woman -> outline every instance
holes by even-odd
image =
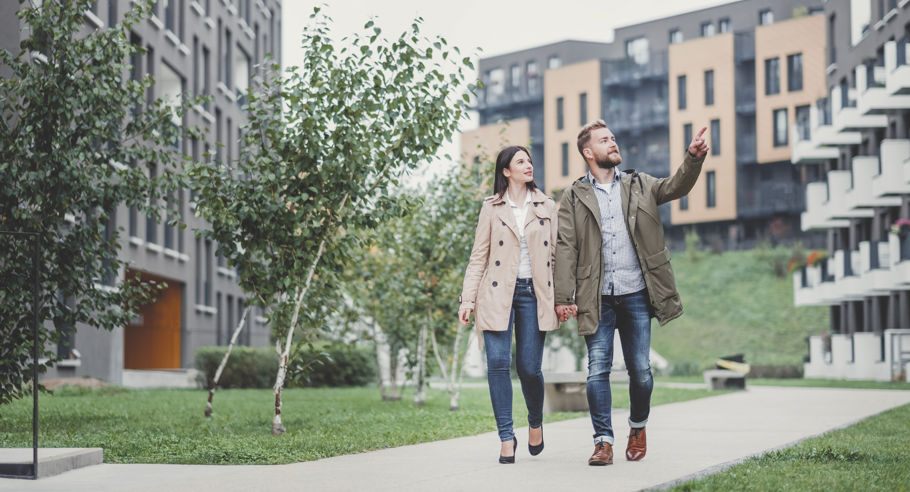
[[[514,463],[517,440],[513,433],[512,412],[512,389],[510,376],[511,340],[514,325],[518,374],[528,411],[529,431],[528,445],[530,453],[537,456],[543,449],[542,417],[544,386],[541,364],[546,332],[558,328],[554,304],[554,278],[557,219],[554,201],[538,189],[533,179],[533,166],[529,152],[522,146],[511,146],[501,151],[496,160],[494,194],[484,199],[479,216],[474,245],[466,271],[460,300],[459,319],[464,324],[469,324],[471,312],[475,313],[476,328],[483,334],[479,338],[486,347],[489,389],[501,444],[499,463]]]

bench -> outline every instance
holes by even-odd
[[[745,389],[745,373],[723,369],[708,370],[703,373],[706,386],[708,390],[737,389]]]
[[[588,404],[586,394],[586,372],[572,372],[570,373],[552,373],[544,374],[545,387],[544,406],[544,413],[567,411],[588,411]]]

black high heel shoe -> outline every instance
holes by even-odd
[[[536,445],[531,445],[529,436],[529,443],[528,445],[529,451],[532,456],[536,456],[542,452],[544,448],[544,443],[543,436],[542,425],[540,426],[541,432],[541,440],[540,444]],[[530,426],[529,428],[529,434],[530,432]]]
[[[514,453],[517,448],[517,437],[513,437],[513,455],[508,457],[500,455],[499,458],[499,464],[515,464],[515,457]]]

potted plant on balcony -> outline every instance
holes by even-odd
[[[827,251],[823,250],[814,250],[808,255],[807,260],[807,265],[811,267],[815,266],[828,259],[828,255]]]
[[[910,259],[910,219],[906,218],[898,218],[893,224],[891,228],[892,233],[898,236],[900,247],[900,260],[906,260]]]

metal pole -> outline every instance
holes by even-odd
[[[33,285],[33,313],[34,317],[33,332],[33,440],[33,461],[32,478],[36,480],[38,476],[37,470],[38,462],[38,359],[39,355],[38,338],[40,313],[39,312],[40,255],[41,242],[40,241],[40,235],[36,233],[34,236],[35,241],[34,246],[33,269],[34,282]]]

